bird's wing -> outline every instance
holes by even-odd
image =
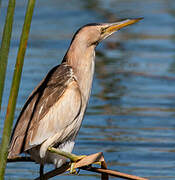
[[[81,94],[77,83],[73,73],[72,68],[65,63],[61,64],[61,65],[54,67],[34,90],[26,102],[24,106],[18,119],[12,134],[11,141],[8,158],[12,158],[25,151],[44,142],[48,138],[54,135],[58,132],[69,126],[73,122],[80,112],[81,104]],[[61,133],[59,137],[63,136]]]

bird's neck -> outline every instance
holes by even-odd
[[[88,101],[92,85],[92,83],[94,71],[95,61],[94,63],[95,55],[95,47],[93,46],[86,48],[82,46],[78,47],[75,47],[74,44],[72,44],[69,49],[67,53],[65,58],[67,63],[72,67],[75,75],[77,79],[78,83],[80,87],[81,92],[84,97],[86,102]]]

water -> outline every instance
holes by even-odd
[[[31,91],[40,81],[51,68],[59,63],[64,55],[72,37],[77,28],[87,23],[96,22],[106,22],[113,21],[117,18],[134,17],[144,17],[145,19],[137,24],[126,28],[122,30],[105,41],[97,48],[96,69],[92,93],[87,112],[74,149],[74,153],[81,154],[91,154],[99,151],[103,151],[109,168],[155,180],[171,180],[175,179],[174,169],[175,165],[175,97],[175,9],[175,2],[172,0],[149,0],[145,1],[131,0],[99,0],[95,1],[91,0],[84,1],[76,0],[69,1],[58,0],[60,1],[39,0],[35,9],[25,62],[22,80],[15,118],[17,118],[21,108]],[[1,119],[5,117],[5,109],[7,105],[7,97],[9,93],[10,83],[12,76],[22,23],[24,16],[24,2],[18,0],[17,5],[12,43],[9,59],[7,79],[3,102],[3,112]],[[38,176],[38,170],[39,166],[31,163],[13,163],[8,165],[6,172],[6,179],[32,179]],[[91,173],[85,171],[81,171],[77,179],[99,179],[99,175]],[[5,8],[7,2],[3,2],[3,8],[1,12],[1,20],[4,20]],[[60,179],[68,179],[73,180],[74,176],[62,175]],[[46,170],[51,170],[53,166],[47,166]],[[3,123],[1,120],[0,128],[2,129]]]

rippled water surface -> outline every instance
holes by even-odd
[[[36,5],[24,67],[22,81],[20,89],[15,119],[17,117],[25,101],[32,90],[40,81],[52,67],[60,63],[69,44],[73,34],[79,27],[85,24],[93,22],[109,22],[114,21],[119,18],[132,17],[144,17],[143,21],[122,30],[103,42],[97,49],[96,68],[91,99],[74,149],[74,153],[81,154],[89,154],[103,150],[105,158],[108,163],[109,168],[155,180],[171,180],[175,179],[175,0],[149,0],[145,1],[135,0],[85,0],[87,1],[73,0],[69,1],[57,0],[52,1],[46,0],[39,0]],[[7,103],[11,79],[16,56],[26,3],[22,1],[17,1],[17,5],[15,17],[15,21],[8,67],[7,81],[5,89],[1,119],[5,117],[5,110]],[[8,165],[6,172],[6,179],[32,179],[38,176],[38,170],[39,166],[31,163],[12,163]],[[75,179],[100,179],[98,175],[84,171],[81,171],[79,176]],[[5,8],[7,2],[3,1],[0,21],[4,21]],[[60,179],[71,179],[75,178],[74,176],[62,175]],[[53,166],[47,166],[45,171],[53,169]],[[1,121],[0,127],[2,131],[3,122]],[[2,25],[0,28],[2,34]]]

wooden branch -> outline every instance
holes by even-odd
[[[92,167],[87,166],[89,167],[80,167],[80,169],[89,171],[98,173],[102,173],[107,174],[111,176],[125,179],[134,180],[148,180],[148,179],[132,175],[124,173],[123,173],[116,171],[108,169],[104,169]]]
[[[50,179],[51,178],[59,175],[62,174],[70,169],[70,165],[71,167],[70,163],[66,163],[63,165],[59,168],[58,168],[46,173],[46,174],[43,175],[43,179]],[[33,180],[40,180],[40,177],[37,178]]]
[[[101,176],[101,180],[108,180],[109,179],[109,175],[105,173],[102,173]],[[107,169],[107,165],[105,161],[105,160],[101,162],[101,169]]]
[[[108,175],[115,177],[132,180],[148,180],[148,179],[132,175],[123,173],[116,171],[108,169],[107,168],[106,170],[107,166],[105,162],[104,157],[102,152],[98,152],[100,153],[93,154],[85,157],[76,163],[74,167],[77,168],[84,170],[98,173],[102,174],[102,178],[103,180],[107,180],[108,179]],[[53,170],[44,174],[44,178],[47,179],[48,179],[61,174],[69,170],[71,165],[71,163],[65,163],[64,165],[59,168]],[[24,161],[31,162],[35,162],[29,157],[18,157],[14,159],[8,159],[8,162],[26,162]],[[97,163],[96,162],[101,163],[101,168],[96,168],[91,166],[91,165]],[[38,180],[40,179],[39,177],[34,180]]]

